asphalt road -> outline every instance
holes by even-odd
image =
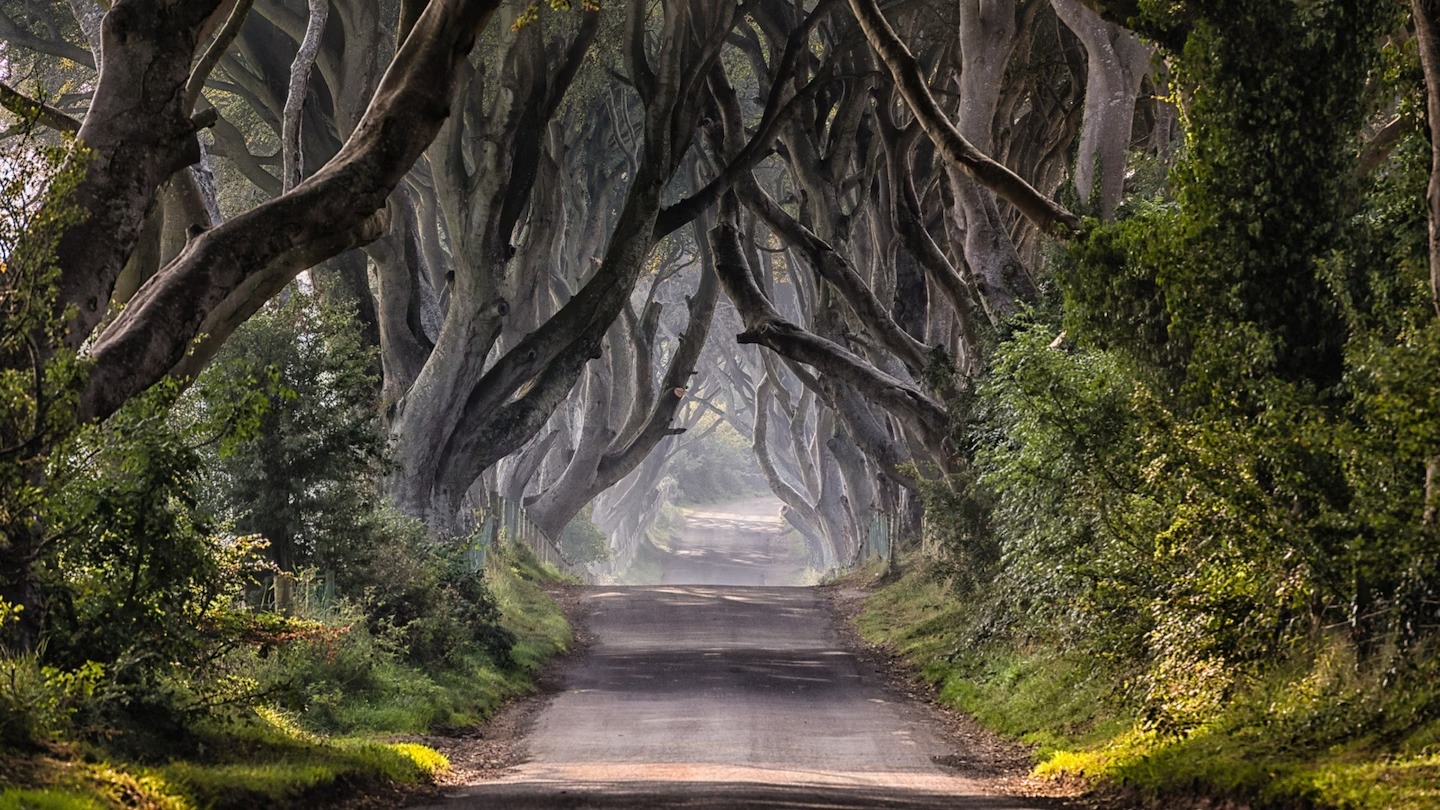
[[[696,509],[689,512],[684,529],[661,557],[661,584],[793,586],[806,584],[806,552],[786,538],[788,526],[780,516],[780,501],[770,497],[751,499],[717,507]]]
[[[1025,800],[986,795],[981,784],[949,773],[934,762],[952,753],[927,709],[893,697],[845,646],[820,595],[810,588],[731,584],[740,581],[782,580],[797,574],[793,561],[767,559],[777,546],[765,527],[745,523],[755,516],[741,514],[724,541],[704,548],[681,543],[664,569],[669,584],[649,587],[592,588],[584,593],[591,644],[565,674],[565,688],[539,714],[526,742],[531,759],[502,779],[456,789],[442,808],[1021,808],[1042,806]]]

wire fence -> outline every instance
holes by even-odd
[[[492,501],[492,508],[478,517],[481,521],[479,530],[472,535],[471,543],[466,552],[467,561],[473,571],[482,569],[490,552],[501,539],[525,546],[539,561],[550,565],[564,573],[583,576],[584,571],[572,564],[546,535],[529,518],[521,503],[496,497]]]

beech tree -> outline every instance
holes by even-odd
[[[88,214],[58,237],[55,311],[65,322],[63,343],[56,345],[41,337],[30,363],[40,368],[59,352],[83,350],[87,368],[74,405],[81,420],[102,419],[180,366],[214,313],[228,307],[253,308],[304,269],[378,235],[384,223],[385,201],[448,116],[457,71],[498,4],[481,0],[441,0],[428,4],[412,25],[345,146],[317,172],[287,192],[225,222],[192,233],[181,251],[141,285],[123,309],[111,313],[111,299],[162,183],[201,158],[197,132],[214,118],[187,110],[185,89],[192,80],[192,65],[235,6],[218,0],[120,0],[104,14],[98,39],[103,54],[94,96],[77,132],[70,158],[82,175],[64,203],[77,206]],[[44,542],[44,526],[19,515],[0,554],[0,597],[26,608],[25,642],[33,643],[44,613],[30,570]],[[26,437],[6,436],[0,444],[11,447]],[[23,358],[6,358],[7,367],[27,361]]]
[[[719,413],[746,432],[791,521],[843,565],[872,509],[915,513],[920,477],[946,475],[958,461],[948,408],[982,364],[987,340],[1034,293],[1039,239],[1073,235],[1080,221],[1052,199],[1066,180],[1112,213],[1149,53],[1114,23],[1115,10],[1067,0],[915,5],[892,21],[870,0],[712,7],[692,0],[538,14],[519,5],[405,2],[392,10],[355,0],[299,4],[282,0],[127,0],[108,10],[80,1],[0,6],[0,35],[29,71],[29,87],[64,78],[68,92],[38,100],[7,84],[0,101],[45,125],[75,134],[87,168],[74,202],[97,213],[63,234],[58,312],[70,319],[62,349],[91,361],[77,409],[81,419],[102,419],[161,378],[192,379],[236,328],[306,269],[320,294],[347,302],[379,354],[384,383],[376,394],[397,460],[386,489],[393,502],[444,535],[465,530],[467,512],[494,491],[524,500],[551,537],[605,490],[611,518],[653,486],[684,431]],[[694,263],[683,323],[654,309],[661,282],[640,286],[646,272],[673,285],[675,263]],[[754,349],[710,350],[717,316]],[[164,81],[139,80],[151,61]]]

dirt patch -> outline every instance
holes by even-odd
[[[950,755],[933,758],[937,765],[981,784],[986,790],[995,794],[1055,800],[1055,807],[1084,807],[1093,805],[1080,802],[1084,789],[1080,786],[1039,779],[1029,775],[1036,761],[1032,748],[988,730],[968,715],[938,702],[938,688],[924,679],[919,669],[892,648],[867,642],[858,631],[856,622],[870,591],[853,583],[819,587],[836,620],[834,625],[842,639],[866,665],[871,666],[888,691],[923,708],[937,719],[952,750]]]

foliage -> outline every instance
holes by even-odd
[[[76,428],[74,409],[85,368],[76,351],[62,343],[65,314],[55,304],[59,272],[53,261],[60,234],[86,215],[68,201],[78,181],[85,152],[78,147],[68,163],[66,145],[46,145],[24,127],[0,147],[0,597],[13,605],[18,621],[0,622],[0,644],[34,649],[45,621],[43,595],[35,582],[38,553],[45,542],[53,504],[44,485],[53,447]]]
[[[473,582],[485,582],[484,616],[461,622],[464,613],[442,604],[407,622],[376,621],[377,609],[357,602],[308,602],[309,618],[328,630],[309,634],[269,648],[242,648],[231,655],[230,666],[249,680],[268,701],[292,714],[307,728],[332,733],[385,732],[421,733],[435,727],[464,727],[482,719],[507,697],[526,691],[533,669],[569,644],[569,627],[556,604],[527,577],[544,576],[537,570],[512,568],[505,553],[496,553],[482,580],[478,571]],[[416,554],[407,537],[400,536],[388,550]],[[439,652],[424,645],[443,640]],[[396,568],[397,579],[414,575]]]
[[[194,717],[185,730],[189,748],[161,765],[118,758],[92,748],[89,762],[36,763],[21,782],[26,789],[0,793],[0,802],[24,802],[18,806],[174,808],[309,807],[353,790],[427,781],[449,765],[439,753],[420,745],[377,740],[368,736],[331,737],[319,732],[384,736],[471,725],[490,715],[506,699],[532,690],[534,671],[570,643],[570,629],[557,603],[546,594],[538,570],[501,553],[487,572],[505,629],[516,637],[513,665],[502,665],[474,649],[449,668],[410,664],[402,650],[370,634],[362,618],[350,608],[305,623],[330,629],[325,632],[286,633],[269,644],[235,648],[223,662],[232,676],[249,682],[248,695],[260,694],[269,705]]]
[[[559,547],[566,560],[576,566],[584,566],[591,563],[605,561],[609,556],[609,539],[602,530],[590,520],[591,506],[587,505],[585,509],[565,526],[559,539]]]
[[[364,608],[371,633],[390,637],[413,662],[439,664],[456,661],[468,648],[475,647],[499,661],[505,661],[514,639],[499,624],[499,608],[486,586],[483,570],[470,570],[460,544],[432,539],[419,522],[391,513],[381,513],[377,527],[357,538],[356,552],[364,555],[362,564],[353,565],[338,580],[346,586],[341,591],[356,594]]]
[[[1345,0],[1304,3],[1145,4],[1149,31],[1173,47],[1170,62],[1182,91],[1187,144],[1164,189],[1127,200],[1116,223],[1090,222],[1084,237],[1051,258],[1057,296],[1009,323],[968,398],[957,404],[972,442],[947,483],[926,489],[927,529],[945,555],[876,593],[860,622],[869,639],[894,645],[920,665],[945,699],[998,729],[1040,745],[1044,773],[1118,782],[1152,795],[1201,789],[1269,806],[1423,807],[1434,803],[1440,547],[1435,493],[1440,457],[1440,321],[1429,283],[1425,198],[1431,153],[1418,120],[1378,171],[1364,178],[1352,168],[1366,115],[1419,117],[1422,86],[1413,47],[1377,44],[1399,7]]]
[[[1423,200],[1426,157],[1414,143],[1403,147],[1364,194],[1356,193],[1353,145],[1367,109],[1366,81],[1380,64],[1377,33],[1395,21],[1389,9],[1355,0],[1302,3],[1185,5],[1149,11],[1153,32],[1185,32],[1172,64],[1185,93],[1186,149],[1164,193],[1130,201],[1115,224],[1092,223],[1084,239],[1054,261],[1067,337],[1051,344],[1061,326],[1037,315],[1022,317],[990,357],[974,406],[976,484],[964,488],[970,503],[986,504],[1000,561],[989,581],[994,611],[1018,639],[1038,635],[1134,671],[1135,696],[1151,729],[1182,734],[1211,718],[1243,684],[1327,623],[1347,621],[1361,650],[1399,650],[1384,641],[1417,633],[1437,567],[1437,533],[1425,518],[1425,474],[1439,447],[1437,324],[1425,288]],[[1414,94],[1415,86],[1395,84],[1389,96]]]
[[[721,421],[713,430],[678,454],[670,461],[667,474],[675,479],[678,489],[677,504],[701,504],[722,502],[756,494],[766,491],[763,477],[747,440],[727,422]],[[698,432],[704,432],[711,425],[703,424],[693,429]]]
[[[76,670],[70,671],[42,664],[38,653],[19,653],[0,657],[0,738],[6,747],[34,746],[44,741],[64,736],[71,731],[74,715],[92,701],[104,675],[104,668],[96,662],[89,662]]]
[[[1184,735],[1165,734],[1149,727],[1138,715],[1113,661],[1088,652],[1010,638],[993,639],[977,646],[974,642],[975,605],[951,599],[944,575],[917,559],[908,561],[903,576],[872,593],[857,621],[864,638],[900,652],[938,689],[941,702],[966,712],[988,727],[1035,746],[1037,775],[1124,786],[1162,806],[1193,799],[1196,793],[1227,797],[1251,807],[1319,806],[1379,810],[1428,808],[1436,801],[1436,741],[1440,739],[1440,724],[1428,711],[1438,696],[1434,670],[1413,673],[1402,684],[1388,681],[1382,669],[1358,667],[1354,648],[1343,635],[1330,635],[1278,659],[1265,675],[1246,682],[1225,705],[1214,708],[1203,725]]]
[[[170,382],[132,400],[101,425],[53,421],[34,454],[5,458],[7,541],[17,524],[43,541],[23,580],[40,596],[27,604],[0,597],[0,633],[39,613],[43,642],[28,649],[0,647],[0,701],[6,745],[53,751],[60,744],[84,746],[91,757],[115,757],[120,764],[73,769],[50,790],[6,794],[5,801],[176,807],[306,802],[339,786],[428,779],[443,762],[425,748],[319,738],[287,724],[278,735],[265,730],[279,722],[267,706],[284,705],[311,727],[390,733],[477,722],[507,697],[528,690],[534,668],[568,641],[568,628],[553,601],[513,584],[537,619],[516,621],[455,544],[437,542],[419,524],[378,506],[383,453],[374,411],[371,359],[344,315],[298,293],[250,323],[192,390]],[[23,375],[5,377],[8,422],[39,435],[39,403],[51,389],[25,390]],[[156,772],[132,764],[138,757],[177,760]],[[293,595],[274,611],[279,584]],[[68,385],[84,370],[72,362]]]
[[[51,657],[77,665],[91,659],[111,663],[115,677],[138,682],[178,661],[203,661],[203,651],[216,642],[213,632],[233,608],[248,576],[256,547],[251,540],[222,533],[196,506],[199,460],[195,444],[204,427],[173,422],[166,415],[176,396],[172,386],[162,386],[136,399],[105,424],[83,428],[67,446],[62,463],[56,466],[51,482],[58,508],[53,525],[59,537],[46,566],[46,582],[55,603],[49,637]]]
[[[363,347],[351,313],[297,290],[248,321],[227,342],[218,359],[198,380],[196,407],[231,419],[233,431],[216,445],[213,455],[212,510],[233,519],[239,531],[263,535],[270,543],[272,558],[283,571],[309,565],[331,570],[364,558],[364,548],[356,548],[353,537],[370,529],[364,523],[373,516],[372,497],[385,452],[374,404],[373,349]]]
[[[1137,382],[1115,356],[1091,350],[1052,347],[1053,326],[1036,322],[1018,325],[1011,337],[997,348],[981,388],[975,462],[981,488],[994,494],[989,518],[1001,563],[995,576],[997,592],[1013,594],[1007,608],[1034,625],[1069,634],[1071,640],[1108,655],[1134,657],[1138,643],[1153,626],[1146,601],[1173,572],[1161,563],[1154,540],[1161,520],[1157,503],[1143,491],[1140,447],[1136,434]]]

